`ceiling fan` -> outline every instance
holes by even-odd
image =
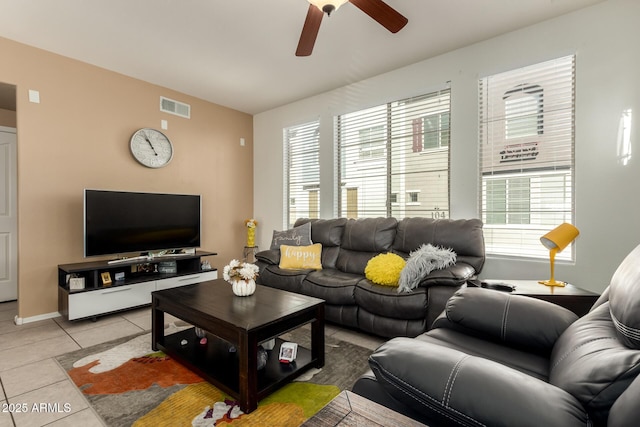
[[[322,19],[325,13],[329,16],[343,4],[349,2],[357,7],[391,32],[396,33],[407,24],[408,19],[387,4],[381,0],[308,0],[310,4],[306,18],[303,27],[296,52],[296,56],[309,56],[312,52]]]

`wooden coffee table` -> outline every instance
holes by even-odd
[[[163,351],[203,377],[217,387],[238,400],[241,410],[248,413],[256,409],[258,401],[313,367],[322,367],[324,363],[324,300],[258,285],[255,293],[247,297],[239,297],[234,295],[230,284],[220,279],[193,285],[152,292],[152,349]],[[311,350],[299,346],[296,360],[290,364],[280,363],[278,359],[279,348],[283,341],[277,338],[275,347],[270,352],[266,368],[257,370],[257,350],[260,343],[271,339],[311,322]],[[170,335],[164,335],[164,313],[170,314],[207,331],[208,343],[201,345],[193,327]]]

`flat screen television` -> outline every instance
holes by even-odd
[[[147,193],[85,189],[84,194],[84,257],[103,255],[116,255],[201,247],[201,195]]]

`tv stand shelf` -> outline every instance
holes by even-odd
[[[214,252],[196,251],[195,254],[186,254],[159,256],[143,260],[138,259],[120,260],[116,263],[109,263],[109,260],[93,261],[58,265],[58,304],[60,314],[68,320],[75,320],[85,318],[94,318],[100,315],[150,304],[152,291],[192,284],[217,279],[217,269],[201,270],[201,258],[216,255]],[[175,261],[176,267],[175,272],[167,273],[159,273],[157,267],[159,262]],[[70,278],[80,279],[83,284],[82,289],[71,289]],[[103,274],[110,279],[111,283],[103,284]],[[116,275],[120,276],[121,280],[116,280]]]

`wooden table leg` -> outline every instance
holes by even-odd
[[[240,408],[244,413],[249,413],[256,409],[258,404],[257,397],[258,392],[257,369],[257,340],[255,334],[250,333],[246,334],[241,334],[240,341],[237,349],[239,358],[239,402]]]
[[[158,304],[156,299],[154,297],[152,304],[152,348],[154,351],[158,351],[158,344],[164,345],[164,312],[158,308]]]
[[[311,337],[312,341],[311,346],[311,354],[312,358],[317,360],[315,367],[319,368],[324,366],[325,360],[325,355],[324,348],[325,344],[324,325],[324,304],[318,306],[316,310],[316,319],[312,322],[311,329]]]

